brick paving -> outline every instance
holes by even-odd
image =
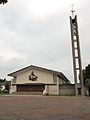
[[[90,97],[77,97],[53,96],[0,96],[0,120],[90,120]]]

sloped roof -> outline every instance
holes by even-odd
[[[50,69],[45,68],[32,65],[28,66],[19,70],[16,71],[9,74],[7,75],[13,77],[17,76],[17,74],[22,73],[31,69],[35,69],[45,71],[56,75],[65,81],[69,83],[70,83],[70,82],[62,72],[55,71]]]

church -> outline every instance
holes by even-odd
[[[74,96],[74,85],[72,84],[70,84],[70,82],[65,75],[61,72],[56,71],[45,68],[32,65],[26,67],[16,71],[9,74],[7,75],[14,78],[11,80],[10,93],[10,94],[14,93],[12,94],[37,94],[35,95],[41,94],[39,95],[43,94],[43,91],[46,90],[47,94],[50,95],[59,95],[64,94],[62,95],[71,94],[69,95],[73,94]]]

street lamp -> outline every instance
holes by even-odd
[[[5,0],[0,0],[0,4],[4,4],[3,5],[9,1]]]

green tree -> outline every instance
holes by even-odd
[[[86,65],[85,72],[85,77],[86,79],[90,79],[90,65],[89,63],[87,67]]]
[[[84,82],[84,86],[88,89],[89,95],[90,97],[90,64],[87,64],[89,65],[85,67],[85,70],[83,70],[83,74]]]
[[[7,0],[0,0],[0,4],[4,4],[8,2]]]
[[[11,81],[10,83],[10,81],[6,81],[5,85],[5,89],[7,92],[8,94],[10,90]]]
[[[90,79],[86,79],[86,87],[89,93],[89,97],[90,95]]]

